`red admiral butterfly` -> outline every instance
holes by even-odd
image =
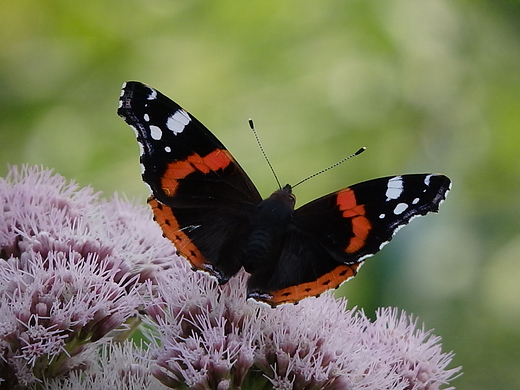
[[[317,199],[295,210],[295,197],[289,184],[278,190],[264,201],[247,175],[220,141],[200,122],[177,104],[155,89],[137,82],[127,82],[123,86],[118,113],[135,131],[139,145],[143,180],[150,186],[152,194],[148,200],[157,221],[164,233],[175,245],[179,253],[187,259],[195,270],[203,270],[216,277],[221,284],[225,283],[243,267],[250,275],[248,282],[248,297],[275,306],[287,302],[295,303],[308,296],[316,296],[327,290],[334,288],[356,275],[358,269],[366,258],[373,255],[389,242],[396,231],[414,217],[437,211],[450,189],[450,181],[446,176],[433,174],[413,174],[380,178],[356,184]]]

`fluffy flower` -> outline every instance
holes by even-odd
[[[30,249],[44,256],[51,251],[65,253],[72,251],[82,257],[96,255],[97,262],[106,261],[116,264],[120,269],[118,277],[129,274],[139,275],[142,280],[155,275],[158,270],[169,267],[175,252],[170,243],[161,238],[160,228],[151,220],[149,210],[143,207],[137,207],[117,197],[107,201],[103,199],[89,187],[82,188],[49,170],[25,166],[20,169],[12,167],[5,179],[0,178],[0,206],[2,210],[0,217],[0,258],[7,259],[11,256],[17,258]]]
[[[121,343],[106,344],[102,346],[95,356],[90,356],[91,360],[97,363],[92,365],[86,370],[81,372],[77,371],[71,372],[66,381],[62,379],[56,379],[46,380],[40,390],[157,390],[166,390],[167,388],[152,377],[149,373],[150,366],[152,363],[141,349],[136,347],[132,342],[126,341]]]
[[[217,389],[222,390],[241,387],[247,374],[252,374],[251,369],[254,361],[255,343],[261,330],[262,321],[258,317],[261,313],[261,308],[255,304],[247,304],[243,293],[245,284],[237,282],[242,278],[234,278],[220,291],[213,280],[204,275],[192,272],[183,267],[179,267],[168,274],[157,286],[156,298],[147,307],[147,313],[151,316],[147,323],[158,330],[159,337],[152,337],[152,357],[157,361],[157,366],[153,371],[154,375],[165,384],[174,388],[183,386],[196,389]]]
[[[447,384],[461,368],[446,369],[452,358],[452,353],[442,353],[440,339],[417,327],[417,321],[404,313],[399,316],[396,309],[379,309],[376,320],[372,322],[360,311],[346,309],[346,301],[326,294],[317,299],[309,298],[296,305],[286,305],[273,309],[245,300],[247,274],[243,272],[223,286],[219,286],[204,275],[194,273],[188,274],[181,268],[172,271],[157,285],[157,297],[148,305],[149,325],[158,331],[153,337],[151,356],[158,365],[151,371],[164,384],[173,388],[207,389],[262,388],[268,386],[275,389],[367,389],[436,390]]]
[[[84,358],[89,350],[104,342],[131,317],[136,315],[136,310],[142,299],[138,289],[138,280],[153,276],[165,260],[173,255],[174,251],[161,237],[157,227],[146,215],[144,211],[118,199],[103,201],[89,188],[82,189],[47,170],[23,167],[20,172],[16,167],[11,169],[6,179],[0,179],[0,369],[1,386],[11,387],[28,385],[46,378],[60,376],[74,369],[87,367],[89,361]],[[145,234],[148,230],[159,234]]]

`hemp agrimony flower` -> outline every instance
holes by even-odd
[[[85,367],[89,362],[85,359],[86,351],[108,341],[115,330],[120,329],[129,318],[136,315],[136,310],[142,300],[138,290],[138,279],[153,275],[158,266],[146,260],[154,257],[160,263],[161,259],[173,254],[173,249],[166,245],[159,234],[147,234],[148,230],[158,232],[153,222],[148,220],[142,210],[116,198],[110,201],[103,201],[89,188],[81,188],[50,171],[39,168],[12,167],[5,179],[0,179],[0,388],[17,388],[39,382],[43,379],[61,376],[72,370]]]
[[[147,307],[149,326],[157,331],[152,337],[151,354],[157,365],[152,371],[159,380],[171,388],[216,389],[258,388],[289,389],[402,389],[431,390],[442,388],[460,369],[445,369],[452,358],[452,353],[442,353],[438,337],[417,328],[417,321],[405,314],[398,315],[396,309],[380,309],[373,323],[360,311],[346,309],[346,302],[327,293],[319,298],[306,299],[295,305],[286,305],[273,309],[245,300],[247,274],[243,271],[222,287],[199,273],[187,273],[181,267],[169,271],[157,285],[157,296]]]
[[[186,261],[178,257],[172,244],[164,238],[145,207],[136,207],[118,198],[103,200],[89,188],[82,188],[43,168],[12,167],[5,179],[0,178],[0,389],[84,390],[135,389],[157,390],[166,388],[211,390],[252,389],[434,390],[444,388],[461,368],[447,368],[454,354],[442,352],[439,338],[417,326],[417,320],[395,309],[379,309],[373,322],[359,310],[347,310],[345,301],[327,293],[318,298],[305,299],[297,305],[282,305],[274,310],[245,299],[247,273],[241,271],[222,287],[205,274],[192,272]],[[138,347],[126,339],[135,327],[147,335],[149,342]]]

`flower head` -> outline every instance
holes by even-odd
[[[98,351],[93,351],[89,356],[91,361],[96,362],[83,371],[72,371],[66,381],[58,378],[44,381],[41,390],[105,390],[109,389],[134,390],[167,390],[167,388],[150,375],[149,372],[152,361],[146,356],[146,352],[136,346],[130,341],[126,341],[122,343],[103,344]]]
[[[18,257],[23,256],[24,252],[31,250],[44,256],[51,251],[67,254],[71,252],[81,257],[94,256],[98,262],[107,261],[110,268],[113,261],[120,268],[118,277],[129,274],[138,275],[142,280],[148,277],[153,277],[158,270],[170,267],[175,251],[171,244],[162,239],[159,227],[150,219],[148,210],[143,207],[137,207],[117,197],[110,200],[104,200],[89,187],[80,188],[73,182],[69,182],[63,177],[43,168],[23,166],[20,170],[17,166],[11,168],[6,178],[0,178],[0,206],[2,210],[0,217],[0,258],[7,259],[11,256]]]
[[[405,314],[398,316],[396,310],[384,309],[378,311],[376,320],[372,322],[359,310],[346,310],[346,301],[334,298],[330,293],[317,298],[304,300],[297,305],[286,305],[273,309],[245,300],[247,274],[243,272],[223,286],[219,286],[207,277],[196,273],[187,274],[181,267],[172,271],[157,285],[157,297],[146,307],[150,318],[147,322],[159,332],[153,337],[151,357],[157,361],[152,373],[166,385],[173,388],[184,387],[198,389],[228,389],[244,387],[244,383],[253,383],[257,386],[269,386],[275,389],[429,389],[441,389],[460,369],[445,369],[453,355],[442,353],[438,338],[417,328],[415,320]]]
[[[142,301],[137,280],[145,275],[151,276],[174,251],[160,236],[143,234],[148,229],[152,230],[157,227],[147,218],[142,210],[120,200],[102,201],[88,187],[82,189],[47,170],[23,167],[20,172],[15,166],[10,171],[6,179],[0,179],[0,375],[8,386],[25,385],[50,377],[55,377],[87,365],[86,353],[97,345],[108,341],[116,329],[120,329],[131,316],[135,316],[137,308]],[[146,259],[159,259],[157,265]]]

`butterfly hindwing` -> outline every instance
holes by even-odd
[[[313,235],[292,225],[288,230],[277,263],[271,268],[265,268],[260,272],[252,274],[248,282],[248,297],[268,304],[273,307],[283,303],[295,303],[306,297],[317,296],[326,291],[337,287],[344,282],[355,276],[362,262],[345,264],[341,255],[330,251],[319,243]]]
[[[161,227],[165,236],[175,244],[177,251],[189,261],[194,269],[205,271],[216,277],[220,283],[225,283],[232,276],[237,273],[242,266],[241,257],[241,249],[247,237],[251,214],[255,211],[253,205],[243,205],[240,209],[221,207],[206,207],[201,209],[196,207],[188,207],[168,206],[160,202],[152,196],[148,201],[153,211],[155,220]]]
[[[157,221],[161,226],[166,237],[174,242],[179,252],[187,258],[195,268],[209,271],[223,283],[241,267],[231,260],[221,261],[225,258],[234,259],[236,255],[229,245],[231,238],[240,238],[256,205],[262,200],[256,188],[240,166],[223,145],[204,125],[177,104],[155,89],[138,82],[127,82],[123,87],[118,114],[135,130],[140,148],[140,158],[143,171],[142,177],[151,189],[152,195],[149,201]]]

